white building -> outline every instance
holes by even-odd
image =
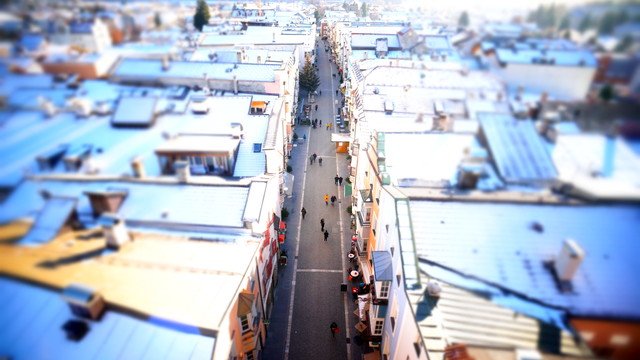
[[[597,66],[596,59],[590,51],[573,49],[563,50],[527,49],[515,48],[496,48],[495,53],[494,72],[505,81],[511,89],[522,88],[526,91],[545,94],[550,98],[565,101],[577,101],[584,100],[588,93],[596,71]]]
[[[109,32],[109,28],[98,18],[90,22],[78,21],[72,21],[68,24],[59,24],[53,28],[54,32],[50,36],[51,43],[56,44],[73,46],[80,50],[88,52],[95,52],[99,53],[112,46],[112,40]]]

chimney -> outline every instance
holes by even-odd
[[[162,70],[164,71],[168,71],[170,66],[169,58],[166,56],[165,55],[162,59]]]
[[[564,240],[560,253],[556,259],[554,264],[556,273],[559,279],[563,281],[571,281],[584,258],[585,254],[584,250],[572,239],[569,238]]]
[[[238,83],[237,76],[235,73],[233,76],[233,88],[234,94],[238,95]]]
[[[114,213],[103,213],[99,220],[104,232],[106,240],[107,247],[110,248],[117,249],[131,240],[125,225],[124,221]]]
[[[451,118],[446,114],[441,114],[435,117],[434,116],[433,122],[432,131],[440,131],[447,132],[452,131],[453,127],[453,122]]]
[[[188,162],[186,161],[176,161],[174,164],[174,170],[176,174],[178,181],[182,183],[188,183],[190,178],[190,167]]]
[[[106,307],[104,299],[102,295],[91,288],[78,284],[71,284],[63,290],[62,297],[65,302],[67,302],[70,307],[73,314],[80,317],[95,320],[100,318]]]
[[[133,174],[135,178],[144,178],[146,174],[145,173],[144,164],[143,166],[142,158],[140,157],[136,157],[131,160],[131,166]]]

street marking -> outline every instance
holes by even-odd
[[[284,360],[288,360],[289,358],[290,345],[291,341],[292,319],[293,314],[295,290],[299,250],[301,226],[302,220],[301,216],[298,216],[298,227],[296,241],[296,247],[293,265],[294,270],[292,278],[292,284],[291,289],[289,310],[287,328],[287,333],[285,345]],[[302,183],[302,194],[299,201],[299,210],[303,207],[306,183],[306,176],[303,176]],[[308,164],[307,160],[307,156],[309,152],[309,140],[306,143],[306,152],[304,155],[304,173],[306,173]],[[311,132],[307,129],[308,134],[307,137],[310,140],[311,136]]]
[[[323,269],[296,269],[297,272],[309,272],[328,273],[342,273],[342,271],[341,270]]]

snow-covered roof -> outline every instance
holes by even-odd
[[[516,50],[505,48],[497,48],[496,55],[500,62],[506,63],[540,65],[570,66],[579,67],[587,67],[591,68],[596,67],[597,62],[593,53],[587,50],[535,50],[531,49],[525,50]]]
[[[272,82],[275,80],[275,71],[279,69],[282,65],[262,64],[249,64],[245,63],[235,64],[216,63],[208,62],[176,61],[169,61],[166,69],[163,69],[163,62],[159,59],[123,59],[118,63],[113,71],[111,76],[122,80],[144,80],[151,81],[155,80],[159,82],[163,79],[177,78],[199,80],[204,81],[205,76],[211,80],[232,80],[235,78],[239,81]]]
[[[397,34],[351,34],[351,49],[376,49],[376,40],[382,38],[387,39],[387,44],[388,48],[392,50],[396,50],[400,49],[400,43]]]
[[[124,355],[140,358],[158,358],[167,356],[173,358],[211,359],[216,337],[201,335],[196,326],[171,326],[171,323],[152,317],[146,320],[117,311],[108,310],[100,320],[91,322],[90,329],[83,339],[79,341],[69,340],[62,327],[67,321],[75,319],[69,306],[57,292],[30,284],[7,278],[0,278],[0,291],[5,295],[4,300],[9,306],[0,307],[0,316],[4,319],[5,329],[0,347],[0,351],[15,358],[42,358],[52,355],[69,359],[73,358],[116,357]]]
[[[0,186],[13,187],[28,173],[37,174],[68,173],[61,161],[53,163],[51,167],[40,168],[36,161],[37,157],[65,143],[71,148],[89,144],[92,148],[87,166],[99,175],[120,176],[124,174],[132,174],[131,159],[137,156],[141,160],[147,177],[159,176],[162,172],[154,150],[166,141],[165,137],[183,133],[192,134],[205,130],[209,133],[230,136],[237,135],[237,123],[241,124],[245,135],[240,144],[236,167],[239,177],[264,175],[265,161],[264,152],[254,153],[253,143],[263,144],[268,130],[269,115],[249,115],[251,99],[269,102],[265,114],[269,114],[278,97],[262,95],[233,95],[221,97],[209,96],[205,98],[211,110],[208,115],[196,115],[187,110],[189,97],[178,99],[168,98],[164,89],[155,89],[121,86],[99,81],[85,81],[79,90],[83,93],[85,98],[94,103],[101,101],[113,102],[121,96],[125,99],[130,96],[154,99],[158,96],[156,110],[173,107],[172,111],[157,117],[152,128],[145,129],[122,127],[112,127],[109,116],[92,116],[86,119],[80,118],[69,112],[60,113],[50,118],[38,111],[20,111],[1,114],[3,125],[0,129],[0,137],[7,140],[0,142],[0,155],[5,161],[0,170]],[[138,112],[137,103],[121,106],[122,110]],[[36,102],[37,98],[28,101]]]
[[[160,226],[169,228],[173,226],[197,226],[203,228],[227,227],[234,228],[243,228],[242,216],[245,206],[249,189],[245,186],[214,186],[150,183],[118,181],[83,181],[25,180],[17,187],[0,207],[0,224],[20,218],[34,218],[45,208],[46,202],[40,193],[44,190],[55,196],[77,199],[76,209],[80,216],[92,216],[91,206],[85,192],[113,190],[126,191],[127,195],[118,212],[120,216],[128,222],[142,226]]]
[[[432,265],[462,274],[466,283],[454,281],[453,285],[469,288],[468,282],[488,283],[535,302],[564,309],[577,316],[594,316],[616,318],[640,318],[637,305],[640,301],[640,287],[633,279],[640,270],[640,263],[636,259],[639,248],[636,242],[640,207],[628,205],[551,205],[412,200],[410,206],[417,256]],[[557,257],[566,238],[574,239],[587,254],[572,280],[572,292],[561,292],[554,276],[544,263]]]

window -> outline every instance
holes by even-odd
[[[383,281],[381,285],[380,294],[379,298],[388,298],[389,293],[390,283],[389,281]]]
[[[367,250],[368,243],[367,240],[364,240],[363,243],[363,247],[362,251],[364,252],[368,251]]]
[[[249,331],[250,329],[248,316],[246,315],[240,317],[241,325],[242,332],[243,334]]]
[[[416,354],[419,357],[421,353],[421,349],[422,349],[420,341],[419,340],[413,343]]]
[[[253,146],[253,152],[256,153],[260,153],[262,148],[262,144],[260,143],[254,143]]]
[[[253,351],[250,351],[246,353],[246,359],[249,360],[253,360],[254,358],[254,356]]]
[[[391,249],[390,250],[392,257],[394,256],[394,252],[395,248],[393,246],[389,248]]]
[[[401,281],[401,274],[397,274],[396,276],[397,282],[397,286],[400,287]]]
[[[382,333],[383,325],[383,320],[376,320],[375,327],[374,325],[374,330],[373,334],[376,335],[378,335]]]

